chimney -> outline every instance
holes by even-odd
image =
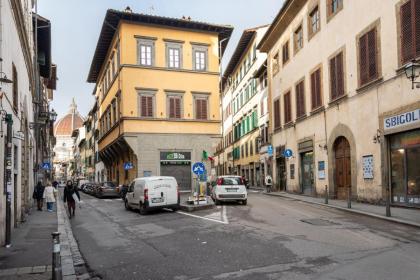
[[[124,11],[124,12],[128,13],[132,13],[132,11],[130,7],[128,6],[127,6]]]

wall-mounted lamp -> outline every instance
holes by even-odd
[[[381,131],[378,129],[376,133],[373,138],[373,142],[376,143],[374,144],[381,143]]]
[[[410,63],[405,66],[404,71],[408,79],[411,80],[412,84],[412,89],[414,89],[414,85],[417,84],[416,88],[420,88],[420,82],[416,82],[415,80],[420,76],[420,63],[417,63],[415,59],[413,59]]]

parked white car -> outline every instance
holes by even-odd
[[[247,204],[247,191],[246,186],[244,180],[240,176],[232,175],[228,175],[224,176],[219,176],[213,184],[211,195],[216,205],[220,204],[221,201],[235,201],[242,202],[243,206]]]
[[[175,211],[179,209],[180,201],[179,188],[176,180],[174,177],[156,176],[151,177],[137,178],[129,185],[124,202],[127,210],[134,209],[138,209],[142,215],[148,211],[154,209],[168,208]]]

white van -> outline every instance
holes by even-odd
[[[156,176],[151,177],[137,178],[129,185],[125,199],[125,206],[127,210],[134,209],[138,209],[143,216],[149,209],[169,208],[175,211],[179,209],[180,199],[179,191],[177,182],[174,177]]]

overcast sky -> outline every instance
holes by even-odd
[[[86,82],[88,73],[106,10],[110,8],[121,10],[130,5],[133,12],[180,18],[184,15],[189,16],[194,20],[202,21],[219,24],[228,24],[234,26],[234,31],[224,58],[225,63],[230,57],[243,30],[248,28],[271,23],[282,5],[283,0],[150,0],[38,0],[38,13],[51,21],[52,27],[52,54],[53,60],[58,66],[58,82],[52,105],[58,113],[59,117],[67,112],[72,98],[76,99],[79,111],[85,117],[95,101],[92,95],[94,85]]]

